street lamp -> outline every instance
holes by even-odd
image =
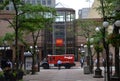
[[[100,58],[99,60],[100,55],[99,55],[102,50],[101,49],[100,45],[100,41],[97,41],[96,45],[95,43],[95,49],[97,53],[97,67],[95,71],[95,75],[94,78],[103,78],[102,74],[102,70],[100,68],[100,60],[99,62]],[[99,30],[98,26],[95,30],[98,32]]]
[[[110,76],[112,76],[112,67],[113,55],[112,53],[109,53],[110,63]]]
[[[109,26],[109,22],[105,21],[103,23],[103,32],[102,30],[103,38],[103,45],[105,49],[106,55],[106,66],[105,70],[107,67],[107,78],[106,76],[107,80],[108,81],[110,81],[110,69],[109,65],[110,67],[109,62],[109,45],[106,40],[106,32],[105,32],[107,27]]]
[[[84,62],[84,51],[85,53],[84,49],[84,45],[82,44],[81,44],[79,49],[80,53],[80,62],[81,68],[83,68]]]
[[[106,62],[107,74],[107,78],[106,76],[107,80],[108,81],[110,81],[110,70],[109,65],[110,67],[109,62],[109,45],[106,40],[106,32],[105,34],[106,29],[109,25],[109,22],[105,21],[103,23],[103,32],[102,30],[103,38],[103,45],[105,49],[106,55]]]
[[[79,49],[78,47],[78,51],[80,54],[80,58],[83,58],[85,50],[84,49],[84,44],[81,44]]]
[[[112,81],[120,81],[120,63],[119,63],[120,59],[119,59],[119,44],[118,43],[119,43],[119,41],[114,41],[117,42],[114,47],[115,47],[115,74],[111,78]],[[114,30],[113,30],[114,35],[119,35],[120,34],[119,27],[120,27],[120,20],[118,20],[114,23]],[[118,39],[119,40],[119,38]],[[117,38],[116,39],[117,39]]]
[[[84,52],[86,52],[84,50],[84,46],[85,45],[81,44],[80,49],[80,50],[82,57]]]

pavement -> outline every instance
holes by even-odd
[[[23,81],[105,81],[104,78],[93,78],[94,74],[84,74],[84,69],[80,67],[80,66],[79,62],[76,62],[76,66],[71,68],[72,69],[65,69],[63,66],[59,71],[57,67],[53,67],[50,69],[44,69],[40,68],[40,72],[38,72],[34,75],[29,74],[25,75],[24,74]],[[105,68],[101,67],[102,70],[105,70],[103,69]]]

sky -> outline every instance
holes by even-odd
[[[92,4],[94,0],[56,0],[56,4],[60,2],[63,6],[63,7],[68,8],[66,7],[71,8],[73,8],[76,12],[76,17],[78,13],[78,10],[83,8],[87,8],[91,7]],[[59,5],[58,4],[58,6],[59,6]]]

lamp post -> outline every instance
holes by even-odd
[[[84,50],[84,45],[82,43],[80,46],[80,52],[83,58],[83,56],[85,51]]]
[[[116,43],[114,47],[115,47],[115,74],[111,77],[111,81],[120,81],[120,64],[119,61],[120,61],[120,59],[119,59],[119,44],[118,45],[119,41],[115,41]],[[119,27],[120,27],[120,20],[118,20],[114,23],[114,30],[113,30],[114,35],[119,35],[120,34]],[[119,40],[119,38],[118,39]],[[116,39],[117,39],[117,38]]]
[[[119,54],[116,53],[119,53],[119,47],[117,46],[115,46],[115,73],[114,77],[111,78],[111,81],[114,81],[112,80],[117,81],[119,81],[120,79],[118,78],[119,76],[120,78],[120,73],[118,67],[119,69],[119,64],[118,66],[119,62],[118,63],[119,59]],[[108,45],[105,40],[105,27],[103,30],[103,42],[106,53],[106,58],[107,72],[107,81],[110,81],[110,77],[109,66],[109,49]],[[102,13],[104,21],[106,20],[105,12],[104,7],[104,3],[103,5],[104,1],[102,0],[100,0],[102,11]],[[118,31],[118,27],[120,27],[120,23],[119,22],[120,20],[116,22],[114,26],[115,26],[114,31],[114,33],[118,34],[119,32]],[[120,9],[119,2],[120,4],[120,1],[118,0],[114,1],[117,3],[115,3],[116,7],[116,12],[119,13]],[[118,14],[114,14],[116,15],[116,19],[119,19],[119,15]],[[118,79],[114,80],[116,75],[117,77],[117,78]],[[118,15],[118,16],[117,17],[117,15]],[[104,22],[104,24],[105,24],[105,23]],[[117,27],[116,28],[116,26],[117,26]],[[116,42],[116,41],[115,40],[115,42]],[[116,57],[117,57],[117,58],[116,59]]]
[[[96,46],[95,44],[95,49],[97,53],[97,67],[95,71],[95,75],[94,78],[103,78],[102,74],[102,70],[100,68],[100,63],[99,59],[100,55],[99,55],[102,50],[101,51],[100,45],[100,41],[97,41]],[[99,30],[98,26],[96,29],[97,33]]]
[[[106,55],[106,64],[107,74],[107,78],[106,76],[107,80],[108,81],[110,81],[110,70],[109,65],[110,67],[109,62],[109,45],[106,41],[106,32],[105,34],[106,29],[109,25],[109,22],[105,21],[103,23],[103,28],[102,32],[103,36],[103,45],[105,49]]]
[[[83,68],[84,62],[84,51],[85,53],[84,49],[84,45],[82,44],[81,44],[79,49],[80,55],[80,62],[81,68]]]
[[[110,63],[110,78],[112,75],[112,67],[113,55],[112,53],[109,53]]]

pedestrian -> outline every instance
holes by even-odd
[[[94,64],[96,67],[97,65],[97,59],[95,59]]]
[[[57,61],[58,68],[60,71],[62,62],[60,59]]]
[[[106,67],[106,60],[104,59],[103,58],[102,63],[103,67]]]
[[[11,71],[12,67],[12,63],[8,58],[7,62],[7,66]]]
[[[0,65],[0,72],[4,71],[2,69]]]
[[[81,68],[83,68],[84,63],[84,59],[82,57],[80,60]]]
[[[47,62],[47,59],[45,58],[44,57],[43,62]]]

